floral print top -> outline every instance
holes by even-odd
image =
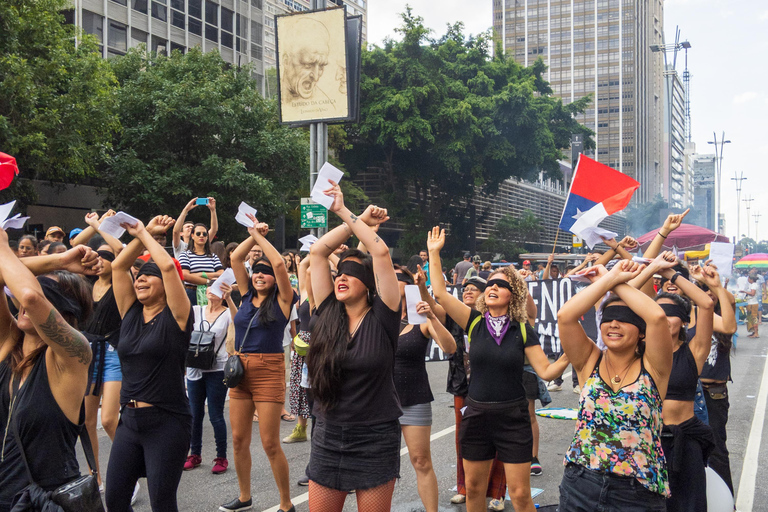
[[[615,392],[603,381],[598,370],[602,354],[595,368],[583,387],[580,397],[580,404],[574,438],[563,463],[575,463],[590,469],[635,478],[650,491],[669,497],[670,493],[665,459],[660,438],[662,426],[662,399],[650,375],[643,366],[637,380]]]

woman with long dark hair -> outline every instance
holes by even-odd
[[[266,238],[269,229],[268,225],[249,215],[253,225],[248,231],[250,235],[232,254],[232,266],[242,298],[242,305],[234,318],[235,332],[235,349],[241,359],[245,372],[243,380],[230,391],[230,423],[232,428],[234,459],[239,488],[239,496],[219,508],[222,512],[248,510],[252,509],[251,484],[251,456],[250,447],[254,412],[258,413],[261,443],[269,461],[280,496],[280,511],[291,512],[295,509],[291,503],[288,464],[280,443],[279,432],[285,394],[285,366],[282,339],[295,298],[284,261],[280,254]],[[260,245],[264,255],[253,264],[250,278],[243,263],[254,244]]]
[[[672,366],[673,341],[670,333],[668,320],[661,307],[645,294],[626,283],[640,274],[642,267],[630,260],[621,260],[609,272],[601,264],[582,271],[592,283],[569,300],[558,312],[558,325],[563,348],[579,378],[582,389],[575,435],[565,458],[566,467],[560,487],[560,508],[562,512],[592,510],[599,506],[610,506],[618,510],[631,512],[665,511],[669,488],[665,461],[661,443],[661,410]],[[601,306],[601,338],[607,349],[602,350],[587,336],[580,322],[581,317],[610,291],[614,292]],[[660,268],[671,268],[675,261],[666,261],[662,254],[656,260]]]
[[[337,183],[331,182],[331,187],[323,192],[334,199],[329,211],[337,215],[344,223],[325,235],[310,248],[312,290],[318,306],[307,360],[309,377],[314,401],[313,413],[316,418],[309,464],[309,505],[313,512],[341,512],[349,491],[356,490],[358,509],[372,512],[389,511],[395,480],[399,477],[401,428],[397,420],[402,414],[393,381],[394,363],[400,320],[400,294],[388,247],[370,227],[388,220],[386,210],[370,206],[358,217],[345,206],[342,193]],[[370,256],[356,249],[341,253],[336,279],[332,276],[328,257],[353,234],[367,247]]]
[[[185,363],[194,317],[180,277],[172,258],[152,236],[166,232],[175,221],[167,216],[156,216],[146,227],[139,221],[134,225],[121,225],[134,238],[113,262],[113,289],[122,321],[118,349],[123,375],[120,401],[122,410],[109,458],[106,488],[106,503],[110,512],[130,511],[132,494],[139,478],[146,477],[152,511],[177,512],[177,491],[190,441],[191,415],[184,387]],[[135,283],[128,271],[146,246],[153,260],[140,267]]]
[[[211,245],[208,230],[204,224],[199,223],[194,225],[191,236],[189,249],[179,254],[178,258],[183,274],[187,295],[192,305],[206,305],[205,293],[207,286],[223,273],[224,268],[218,256],[211,251]]]
[[[503,462],[510,496],[515,510],[530,512],[534,510],[530,489],[530,475],[533,445],[532,430],[523,381],[525,357],[541,378],[550,380],[561,374],[568,365],[566,356],[550,364],[528,319],[529,293],[525,283],[512,267],[503,267],[491,273],[483,296],[479,297],[473,310],[448,293],[442,280],[433,280],[433,291],[437,300],[454,322],[463,326],[468,335],[467,348],[471,362],[471,377],[461,425],[460,439],[467,488],[466,503],[468,512],[479,512],[486,509],[485,499],[488,477],[494,457]],[[440,275],[441,269],[440,251],[445,244],[445,231],[435,226],[428,235],[429,262],[432,275]]]
[[[80,475],[75,449],[76,442],[83,425],[82,400],[87,388],[88,370],[92,355],[88,341],[77,329],[88,318],[92,306],[89,287],[85,280],[73,273],[57,270],[63,268],[82,272],[93,265],[95,253],[84,246],[78,246],[65,254],[19,259],[9,247],[6,232],[0,228],[0,286],[5,285],[19,302],[20,311],[17,319],[12,316],[4,300],[0,306],[0,422],[3,426],[0,450],[0,511],[8,512],[29,482],[22,454],[22,448],[34,482],[46,491],[51,491]],[[35,273],[46,275],[35,279]]]

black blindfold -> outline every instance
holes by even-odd
[[[260,273],[264,275],[268,275],[274,277],[275,277],[273,268],[270,266],[263,263],[255,263],[252,267],[252,273],[255,274]]]
[[[349,260],[344,260],[338,266],[338,272],[337,277],[343,274],[360,280],[368,289],[373,290],[375,289],[375,281],[372,270],[367,270],[362,264]]]
[[[492,279],[487,281],[486,288],[487,289],[495,285],[501,288],[506,289],[512,293],[514,293],[511,284],[507,281],[503,279]]]
[[[641,333],[644,333],[646,329],[646,324],[644,320],[627,306],[619,305],[609,305],[603,309],[601,321],[601,325],[615,320],[619,322],[628,323],[634,325],[639,329]]]
[[[683,323],[690,323],[690,316],[687,312],[684,307],[676,303],[672,304],[666,303],[659,304],[667,317],[676,317],[681,319]]]
[[[398,281],[403,282],[410,285],[413,285],[414,283],[413,279],[408,275],[404,273],[400,272],[401,273],[396,273],[397,279]]]
[[[82,310],[78,303],[73,299],[64,294],[61,290],[57,281],[47,277],[37,277],[46,298],[60,314],[69,314],[76,318],[79,324],[82,317]]]
[[[101,251],[97,251],[97,254],[104,260],[112,262],[115,260],[115,254],[109,251],[103,250],[99,250]]]
[[[144,275],[147,276],[153,276],[162,279],[162,273],[156,263],[152,262],[147,262],[140,268],[137,274],[137,278]]]

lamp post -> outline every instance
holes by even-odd
[[[718,139],[716,134],[713,130],[714,141],[708,141],[708,144],[713,144],[715,148],[715,157],[716,179],[717,184],[716,193],[716,221],[717,231],[720,232],[720,206],[721,186],[722,164],[724,145],[732,142],[729,140],[725,140],[725,134],[723,130],[719,144],[719,151],[718,148]],[[738,231],[736,236],[739,236]]]
[[[755,220],[755,241],[757,242],[759,241],[758,228],[759,217],[761,216],[761,215],[758,209],[758,211],[755,215],[754,213],[753,216]]]
[[[740,210],[741,198],[742,182],[748,178],[743,176],[743,171],[740,175],[734,174],[734,178],[731,178],[732,181],[736,181],[737,203],[737,239],[736,244],[740,241],[739,237],[741,236],[740,231]]]
[[[743,201],[745,202],[745,206],[747,211],[747,238],[750,238],[750,229],[749,222],[751,203],[754,199],[750,195],[748,198],[744,198]]]

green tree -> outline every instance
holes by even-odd
[[[449,27],[444,36],[436,40],[431,38],[420,17],[415,16],[409,8],[402,16],[401,41],[387,40],[382,47],[374,46],[363,52],[361,87],[361,123],[348,129],[353,147],[341,157],[351,171],[373,166],[382,169],[389,187],[384,194],[395,218],[406,226],[401,247],[408,252],[423,245],[423,232],[436,223],[451,223],[451,243],[466,244],[469,200],[478,188],[491,190],[508,177],[535,178],[541,170],[558,177],[562,149],[569,146],[571,133],[584,133],[587,147],[594,147],[590,131],[575,121],[572,115],[584,110],[591,100],[588,96],[566,106],[555,97],[543,77],[546,67],[540,59],[526,69],[504,54],[500,45],[491,56],[492,37],[488,34],[466,39],[461,22]],[[414,197],[404,192],[412,189]]]
[[[526,209],[520,217],[515,217],[511,215],[505,215],[498,220],[492,232],[483,245],[483,250],[495,254],[500,253],[506,260],[515,260],[520,253],[524,252],[526,243],[536,243],[540,240],[540,236],[543,228],[541,220],[530,210]]]
[[[115,144],[115,154],[105,173],[110,203],[145,216],[162,213],[176,215],[191,197],[212,195],[217,198],[222,239],[237,240],[245,236],[244,230],[236,225],[234,217],[239,201],[245,201],[257,208],[261,218],[272,224],[278,214],[287,210],[286,200],[301,184],[307,169],[308,145],[306,131],[281,126],[278,121],[275,102],[262,97],[248,68],[240,69],[228,66],[216,52],[204,53],[195,47],[185,55],[175,51],[170,57],[145,52],[144,47],[130,50],[126,56],[110,60],[121,86],[117,106],[123,129]]]
[[[98,55],[96,41],[90,36],[79,34],[79,46],[75,45],[76,27],[64,23],[62,12],[70,4],[65,0],[3,0],[0,4],[0,150],[16,157],[21,172],[10,188],[0,193],[0,202],[15,198],[23,205],[35,200],[36,196],[27,179],[40,179],[75,183],[98,174],[98,167],[110,151],[112,136],[119,126],[113,107],[117,83],[108,63]]]

